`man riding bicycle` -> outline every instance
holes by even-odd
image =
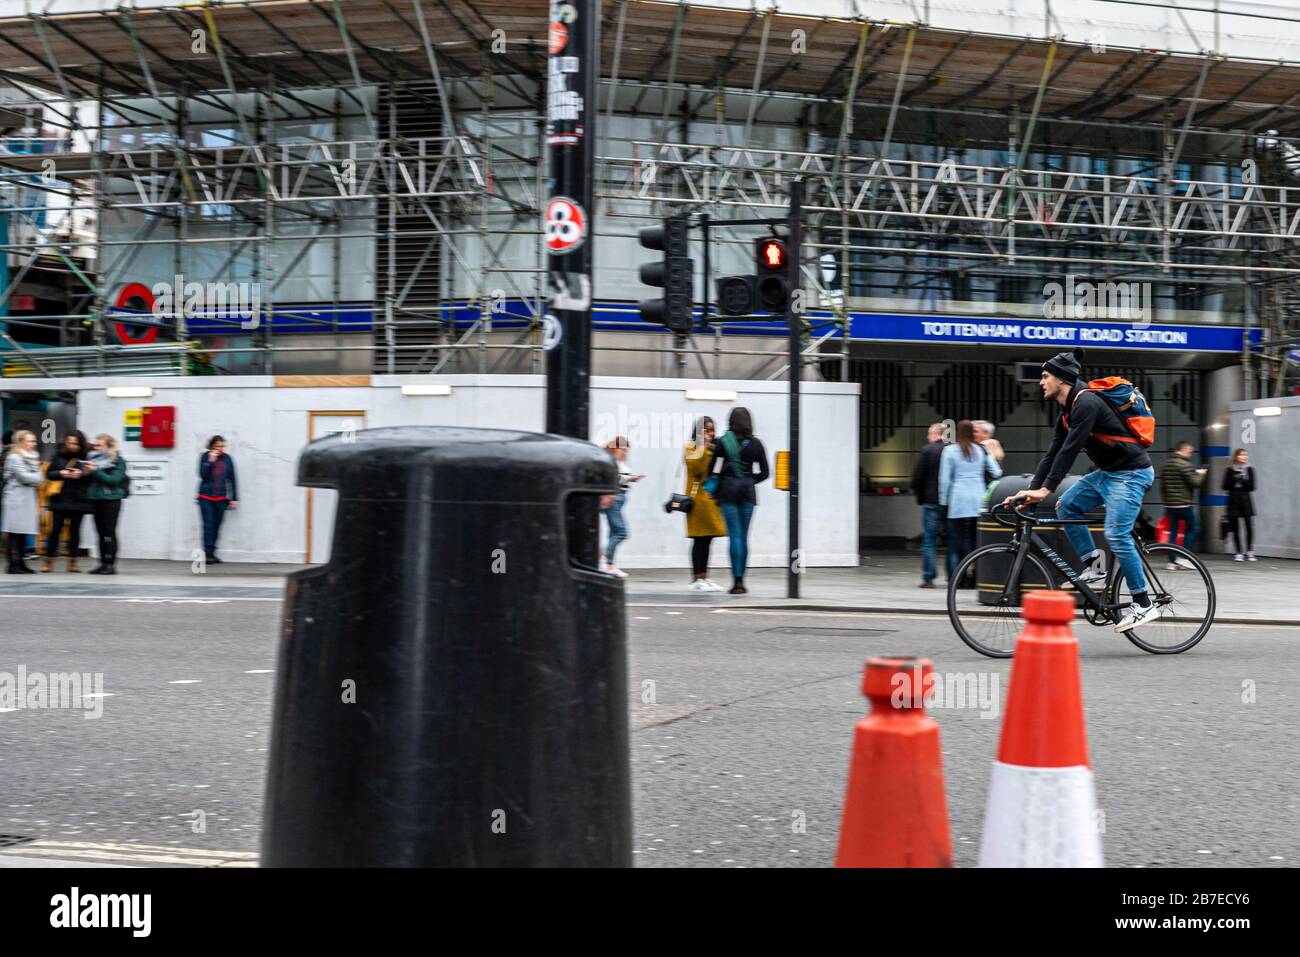
[[[1080,449],[1085,451],[1097,469],[1081,477],[1059,500],[1055,508],[1062,519],[1078,519],[1104,502],[1106,509],[1104,536],[1119,563],[1131,595],[1131,609],[1113,629],[1120,634],[1161,617],[1161,609],[1149,598],[1141,561],[1131,533],[1145,494],[1155,480],[1151,459],[1138,443],[1123,438],[1129,433],[1114,406],[1080,381],[1083,350],[1059,353],[1043,365],[1039,383],[1045,398],[1060,403],[1053,439],[1036,470],[1028,490],[1007,498],[1003,505],[1019,499],[1037,504],[1052,493],[1070,470]],[[1064,530],[1085,565],[1080,579],[1089,584],[1106,580],[1106,572],[1091,565],[1100,553],[1086,525],[1067,525]]]

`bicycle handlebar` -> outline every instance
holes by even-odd
[[[1009,505],[998,503],[990,508],[990,515],[1000,524],[1006,527],[1015,528],[1020,522],[1006,520],[1003,514],[1010,509],[1021,521],[1032,522],[1036,521],[1036,516],[1027,515],[1020,510],[1026,505],[1035,503],[1025,503],[1017,506],[1013,503]]]

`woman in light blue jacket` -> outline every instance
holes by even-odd
[[[973,422],[963,419],[956,427],[956,441],[945,448],[941,454],[939,490],[940,504],[947,508],[947,528],[948,544],[946,558],[947,573],[950,580],[958,564],[974,547],[976,520],[981,511],[988,481],[1001,477],[1002,470],[996,459],[975,441]],[[969,587],[960,582],[957,587]]]

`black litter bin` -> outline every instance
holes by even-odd
[[[617,466],[608,454],[588,443],[553,435],[464,428],[409,427],[372,430],[314,441],[300,456],[298,484],[339,490],[330,563],[290,575],[287,587],[270,754],[262,859],[265,866],[628,866],[631,861],[624,593],[621,581],[570,560],[579,543],[569,529],[597,521],[598,495],[617,490]]]
[[[989,509],[1015,493],[1028,489],[1033,476],[1030,472],[1017,475],[1004,475],[993,487],[978,522],[977,546],[1010,542],[1013,528],[998,523],[989,513]],[[978,561],[979,600],[985,604],[994,604],[1009,573],[1013,552],[1008,554],[983,557]],[[1063,528],[1035,526],[1037,533],[1073,567],[1078,568],[1077,556]],[[1106,567],[1110,567],[1111,553],[1103,534],[1104,507],[1087,513],[1094,542],[1106,555]],[[1042,502],[1037,505],[1037,513],[1052,517],[1058,499],[1082,476],[1072,474],[1066,476],[1055,490]],[[1045,556],[1043,560],[1051,577],[1050,587],[1057,588],[1065,577]],[[1027,577],[1022,583],[1026,589],[1041,585]]]

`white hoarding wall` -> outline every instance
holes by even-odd
[[[1261,557],[1300,558],[1300,497],[1296,493],[1296,477],[1300,472],[1300,395],[1291,397],[1233,402],[1230,406],[1230,433],[1223,443],[1230,451],[1242,447],[1249,453],[1249,464],[1255,468],[1256,489],[1252,496],[1254,511],[1254,551]],[[1227,459],[1207,477],[1206,494],[1222,495],[1223,474]],[[1217,530],[1206,530],[1207,535],[1217,534]]]
[[[316,419],[318,435],[337,429],[344,420],[366,428],[406,425],[446,425],[543,431],[545,384],[543,376],[481,376],[425,378],[374,376],[370,387],[325,388],[277,387],[272,377],[166,378],[131,380],[155,389],[150,399],[109,399],[105,389],[121,380],[57,380],[57,388],[78,393],[77,424],[90,436],[104,431],[118,437],[133,474],[133,495],[124,505],[119,533],[121,557],[193,561],[201,551],[201,525],[196,500],[198,459],[213,435],[223,436],[234,459],[240,507],[224,519],[218,553],[226,561],[302,563],[308,540],[308,490],[296,485],[296,462]],[[630,440],[630,471],[647,476],[631,488],[624,513],[631,533],[616,557],[627,568],[680,568],[688,581],[689,549],[683,516],[665,514],[662,504],[685,484],[678,467],[681,445],[698,416],[711,415],[723,430],[730,408],[748,407],[775,469],[776,452],[787,447],[787,395],[785,382],[592,377],[592,439],[602,444],[619,434]],[[858,564],[858,385],[804,382],[802,412],[802,558],[806,566]],[[769,481],[760,486],[750,537],[750,565],[774,567],[785,563],[788,495]],[[125,439],[127,411],[161,405],[176,408],[176,448],[154,450]],[[400,385],[431,380],[453,387],[450,396],[403,396]],[[728,565],[725,537],[714,544],[711,564],[720,571]],[[723,399],[686,399],[687,388],[724,392]],[[41,379],[32,388],[55,387]]]

